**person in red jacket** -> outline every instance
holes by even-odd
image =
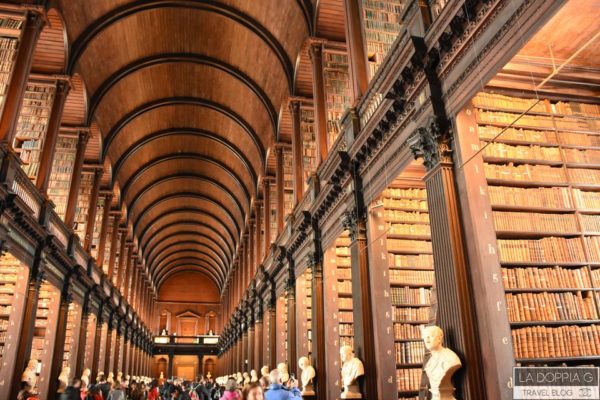
[[[150,384],[149,390],[148,388],[147,400],[159,400],[159,397],[158,384],[155,378]]]

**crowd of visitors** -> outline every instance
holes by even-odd
[[[221,377],[216,380],[200,377],[194,381],[189,381],[178,379],[168,379],[160,385],[156,379],[152,380],[126,376],[123,380],[107,378],[103,374],[99,374],[95,383],[88,383],[85,379],[73,378],[68,386],[61,388],[54,398],[56,400],[289,400],[301,400],[302,396],[295,378],[286,374],[282,375],[280,371],[276,369],[259,379],[254,375],[255,379],[241,379],[236,375]],[[21,390],[18,395],[17,400],[33,400],[37,399],[29,382],[23,381]],[[282,376],[286,379],[284,383]]]

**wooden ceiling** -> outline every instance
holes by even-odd
[[[597,67],[600,56],[600,25],[597,21],[600,10],[600,3],[596,0],[568,1],[530,40],[523,38],[523,47],[502,69],[490,82],[487,86],[492,89],[503,89],[518,90],[531,94],[538,93],[540,97],[552,97],[552,93],[559,93],[563,97],[600,97],[600,75]]]
[[[295,94],[296,62],[306,38],[314,33],[316,0],[277,0],[277,7],[270,1],[223,0],[96,0],[55,0],[60,16],[52,26],[64,26],[69,50],[61,65],[55,51],[53,71],[81,77],[73,83],[81,107],[70,106],[65,123],[91,125],[93,140],[86,154],[86,161],[107,165],[102,182],[116,193],[112,208],[126,207],[129,221],[155,283],[159,285],[171,276],[183,270],[198,270],[221,290],[251,209],[252,201],[261,195],[258,190],[259,179],[272,172],[272,157],[281,110],[287,113],[286,100]],[[46,33],[49,43],[58,41],[59,30]],[[35,67],[47,73],[43,56]],[[304,82],[303,90],[308,92],[311,88]]]

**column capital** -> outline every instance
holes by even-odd
[[[412,134],[407,141],[411,151],[416,160],[418,158],[423,158],[423,162],[427,170],[431,170],[440,163],[452,163],[452,149],[453,143],[452,132],[446,121],[441,121],[438,119],[431,119],[425,126],[417,128]]]

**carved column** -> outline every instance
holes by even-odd
[[[15,368],[11,381],[10,398],[16,398],[20,389],[21,379],[21,375],[27,364],[31,354],[31,349],[35,326],[36,314],[39,296],[39,291],[45,277],[44,267],[45,269],[46,257],[43,246],[39,246],[36,252],[33,264],[29,273],[27,289],[24,302],[25,306],[21,323],[22,324],[19,337],[16,344],[17,348],[16,355]]]
[[[65,223],[69,229],[73,229],[77,202],[79,193],[82,174],[81,173],[85,156],[85,152],[89,137],[89,133],[86,129],[79,132],[79,136],[74,164],[69,192],[68,201],[65,214]]]
[[[119,354],[121,350],[121,341],[122,333],[121,328],[122,330],[123,319],[119,319],[116,325],[115,331],[116,335],[114,354],[112,370],[116,376],[119,371]]]
[[[112,193],[105,195],[105,200],[104,204],[101,229],[99,236],[99,243],[97,257],[96,256],[98,268],[99,267],[101,271],[103,268],[105,248],[106,244],[107,237],[108,223],[109,225],[110,212],[113,195]]]
[[[367,47],[362,32],[361,12],[358,0],[344,0],[344,5],[346,36],[349,52],[350,69],[354,100],[352,106],[355,106],[359,99],[363,96],[367,89],[368,83],[368,71],[367,56],[365,52]]]
[[[26,88],[33,58],[34,51],[41,32],[45,23],[45,19],[41,12],[36,10],[28,10],[26,16],[23,26],[13,70],[8,87],[0,120],[0,141],[8,142],[11,147],[16,130],[16,126],[20,112],[24,93]]]
[[[291,254],[288,254],[288,280],[286,289],[287,305],[287,338],[288,346],[287,350],[288,368],[290,373],[296,374],[297,366],[297,362],[296,317],[297,319],[296,310],[296,301],[295,266],[293,258]]]
[[[417,129],[409,139],[410,148],[415,157],[422,157],[428,172],[425,178],[430,218],[438,312],[437,317],[439,326],[444,330],[445,345],[455,351],[463,361],[463,367],[456,375],[458,397],[466,399],[486,399],[481,373],[481,358],[478,347],[478,333],[476,325],[477,319],[473,303],[472,286],[466,258],[466,250],[463,237],[463,231],[456,188],[451,132],[446,121],[434,120],[425,127]]]
[[[276,165],[276,188],[277,200],[276,205],[277,209],[276,213],[277,223],[277,236],[282,232],[284,223],[284,172],[283,170],[284,166],[283,147],[275,145]]]
[[[316,135],[317,166],[327,158],[328,149],[327,140],[327,125],[326,100],[322,54],[323,52],[323,41],[314,39],[310,42],[309,53],[312,67],[313,87],[314,110],[315,120],[314,126]]]
[[[168,355],[168,361],[167,376],[170,380],[173,375],[173,369],[174,353],[171,351]]]
[[[36,183],[37,187],[43,195],[47,195],[55,152],[64,106],[70,87],[70,83],[65,80],[58,80],[55,95],[45,137],[43,141],[42,151],[40,157],[39,171],[37,176]]]
[[[310,254],[308,260],[309,267],[312,269],[312,290],[311,297],[312,301],[311,308],[312,315],[311,322],[311,326],[312,342],[313,346],[312,351],[313,365],[319,377],[316,381],[316,393],[319,398],[326,398],[327,392],[327,373],[325,354],[326,342],[324,322],[325,318],[324,309],[324,291],[323,268],[323,255],[321,251],[319,231],[313,228],[315,248],[315,252]],[[312,226],[318,228],[318,224],[315,219]]]
[[[104,365],[103,368],[107,377],[110,371],[110,363],[112,348],[112,334],[114,329],[114,325],[115,321],[113,319],[114,311],[108,319],[108,325],[106,341]]]
[[[270,187],[270,179],[266,178],[263,181],[263,195],[264,229],[264,257],[266,257],[269,253],[270,246],[271,242],[271,201],[270,194],[271,196]]]
[[[255,220],[250,218],[248,229],[248,238],[247,255],[248,263],[247,268],[246,281],[244,286],[244,290],[249,287],[250,282],[253,277],[253,273],[255,268],[255,249],[254,234]]]
[[[255,325],[253,309],[253,304],[251,303],[247,312],[248,333],[247,338],[246,357],[248,361],[246,369],[248,373],[249,372],[256,367],[254,357],[255,333]]]
[[[292,164],[293,180],[294,200],[294,204],[298,204],[302,200],[304,182],[303,181],[304,172],[303,159],[303,139],[301,134],[300,119],[300,108],[301,102],[298,100],[290,100],[288,106],[292,123]]]
[[[65,345],[67,325],[69,306],[72,301],[72,296],[70,293],[70,277],[66,277],[63,286],[61,293],[60,302],[57,319],[57,325],[53,347],[52,360],[48,384],[49,386],[48,393],[56,393],[58,388],[58,378],[62,369],[62,364]]]
[[[378,391],[378,362],[374,343],[375,339],[374,326],[376,322],[373,318],[372,296],[370,283],[368,255],[368,246],[366,232],[366,212],[363,201],[362,184],[354,165],[352,188],[354,192],[354,209],[345,213],[342,222],[345,229],[349,231],[351,242],[350,248],[351,254],[351,265],[354,319],[354,345],[356,356],[363,361],[365,368],[365,389],[366,398],[371,399],[380,398]]]
[[[268,326],[269,332],[269,343],[266,344],[269,350],[269,370],[275,369],[277,360],[276,351],[276,303],[275,286],[274,282],[271,282],[271,289],[269,295],[269,303],[267,309],[267,317],[269,320]]]
[[[91,194],[90,195],[88,214],[84,242],[84,249],[88,252],[90,252],[92,241],[96,218],[97,209],[99,194],[100,185],[103,171],[103,169],[99,168],[94,168],[94,181]]]
[[[264,364],[263,331],[263,308],[262,300],[258,296],[255,301],[255,317],[255,340],[253,344],[254,358],[254,364],[257,371],[261,371],[260,370]]]

